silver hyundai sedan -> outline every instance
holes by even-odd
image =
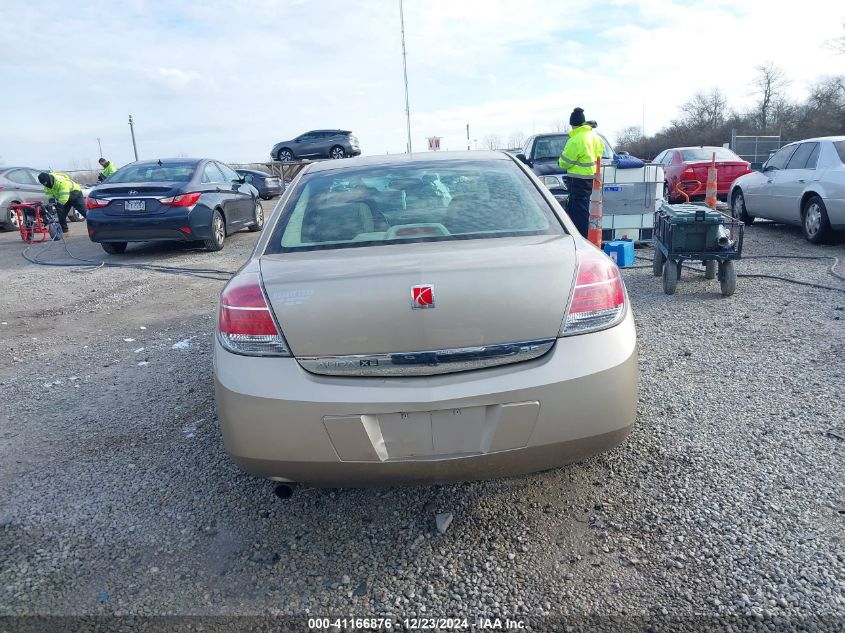
[[[550,192],[517,159],[499,152],[447,153],[369,157],[312,164],[287,188],[248,262],[221,292],[214,357],[216,398],[226,449],[243,470],[276,480],[331,486],[352,486],[490,478],[551,468],[609,449],[624,440],[635,420],[638,391],[637,341],[628,296],[616,265],[579,235]]]

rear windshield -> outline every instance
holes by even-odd
[[[536,160],[553,159],[557,160],[560,156],[569,138],[569,134],[561,134],[559,135],[538,137],[535,141],[532,159]],[[602,157],[608,159],[612,158],[612,148],[607,140],[602,136],[603,148]]]
[[[838,141],[833,143],[834,146],[842,163],[845,164],[845,141]]]
[[[729,149],[723,148],[695,148],[681,150],[682,161],[711,161],[714,152],[717,161],[731,161],[744,162],[742,159]]]
[[[539,191],[523,172],[510,160],[417,163],[412,165],[383,165],[354,169],[343,169],[306,174],[288,204],[268,246],[267,253],[346,248],[372,245],[565,233],[562,226]]]
[[[192,177],[196,168],[196,162],[164,162],[160,164],[156,163],[130,164],[118,170],[108,179],[108,183],[163,182],[188,182]]]

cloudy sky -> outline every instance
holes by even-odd
[[[140,157],[209,156],[232,162],[265,161],[273,143],[315,128],[346,128],[356,131],[365,154],[405,151],[405,124],[398,0],[77,0],[2,0],[0,8],[0,56],[0,161],[66,170],[97,160],[99,136],[106,156],[120,164],[133,160],[127,115],[134,115]],[[404,0],[413,148],[426,149],[426,136],[441,136],[444,149],[466,149],[466,123],[473,141],[494,133],[506,140],[514,133],[542,132],[580,105],[611,139],[618,130],[644,122],[647,133],[665,125],[693,91],[718,86],[736,107],[752,101],[754,67],[771,59],[793,80],[788,90],[800,99],[810,82],[824,75],[845,71],[845,56],[835,54],[828,42],[843,33],[845,5],[841,0],[704,0]]]

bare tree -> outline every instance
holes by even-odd
[[[484,137],[483,142],[483,146],[490,150],[500,149],[503,143],[501,137],[497,134],[489,134]]]
[[[776,109],[778,102],[784,100],[783,90],[789,83],[781,69],[776,66],[771,61],[757,67],[758,75],[754,82],[757,89],[758,100],[756,106],[756,112],[761,131],[765,133],[771,123],[771,110]]]
[[[525,142],[526,136],[522,131],[517,131],[512,133],[511,133],[508,139],[508,148],[521,148]]]
[[[551,131],[557,133],[564,133],[569,132],[571,128],[565,120],[561,119],[557,119],[550,122],[549,126]]]
[[[683,114],[682,123],[695,130],[715,129],[721,126],[724,121],[727,108],[727,100],[718,88],[713,88],[708,92],[698,91],[691,99],[680,107]]]
[[[630,152],[632,148],[641,142],[643,138],[642,128],[638,126],[630,126],[617,133],[616,138],[616,145],[617,149],[622,149]]]
[[[845,34],[844,34],[830,41],[830,48],[839,53],[845,55]],[[845,29],[845,22],[843,22],[843,29]]]

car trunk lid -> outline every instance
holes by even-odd
[[[91,196],[98,199],[111,200],[108,206],[102,207],[102,211],[107,215],[125,216],[138,215],[153,215],[163,213],[169,208],[158,201],[163,198],[181,194],[179,184],[168,182],[143,182],[141,183],[123,183],[111,185],[99,185],[91,192]]]
[[[537,236],[388,245],[262,256],[261,273],[268,299],[295,357],[322,357],[448,350],[555,338],[558,334],[571,291],[577,263],[573,239],[569,235]],[[414,309],[411,289],[431,285],[433,308]],[[423,302],[429,300],[423,288]]]
[[[744,161],[725,161],[721,162],[717,161],[716,165],[717,173],[717,184],[719,190],[726,190],[735,179],[749,171],[748,163]],[[685,167],[684,172],[682,177],[684,181],[691,180],[698,180],[701,184],[701,188],[700,192],[704,194],[708,176],[708,170],[711,165],[711,161],[688,161],[684,163]],[[689,178],[687,174],[691,171],[695,174],[695,178]]]

